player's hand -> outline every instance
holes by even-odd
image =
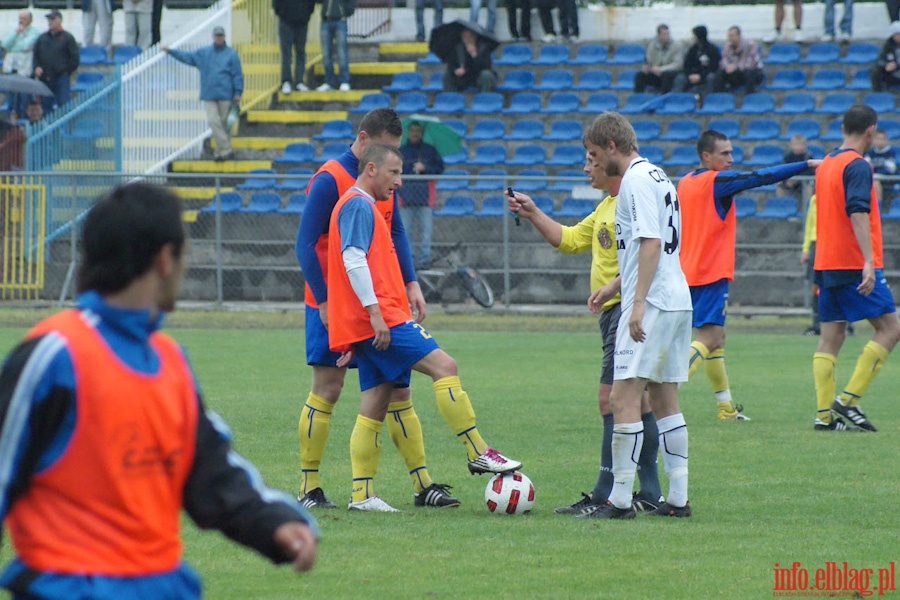
[[[280,547],[287,557],[291,558],[293,569],[297,572],[305,572],[311,570],[315,561],[317,553],[317,540],[309,526],[298,521],[292,521],[281,525],[275,530],[274,537],[275,544]]]
[[[343,351],[335,363],[338,368],[343,368],[347,366],[353,359],[355,355],[355,350],[351,349],[344,352]]]
[[[822,163],[822,159],[809,159],[807,162],[809,168],[815,169]]]
[[[807,264],[807,263],[809,259],[809,252],[803,252],[801,253],[800,262],[802,264]]]
[[[602,286],[591,294],[588,299],[588,308],[591,313],[596,314],[600,314],[602,311],[602,306],[615,295],[614,291],[610,290],[608,286]]]
[[[389,346],[391,337],[390,330],[386,324],[381,314],[377,313],[370,316],[370,322],[375,332],[374,338],[372,342],[373,346],[376,350],[386,350]]]
[[[873,291],[875,283],[875,276],[873,264],[867,261],[862,271],[862,281],[856,290],[866,297]]]
[[[416,323],[421,323],[425,318],[427,309],[426,308],[426,302],[420,286],[418,282],[411,282],[406,285],[410,309],[412,314],[415,319]]]
[[[629,326],[629,332],[633,340],[639,343],[645,341],[646,336],[642,326],[642,321],[644,314],[645,306],[643,301],[635,301],[632,307],[632,309],[628,324]]]
[[[532,199],[527,195],[523,193],[515,191],[513,196],[507,196],[509,210],[514,213],[518,213],[522,217],[529,219],[537,214],[538,209]]]
[[[320,319],[323,325],[327,329],[328,327],[328,318],[327,305],[327,301],[318,304],[318,307]]]

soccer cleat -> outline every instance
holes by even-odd
[[[684,507],[679,507],[673,506],[664,501],[656,510],[649,513],[649,516],[672,517],[684,518],[685,517],[690,517],[692,513],[689,502],[686,503]]]
[[[820,334],[820,329],[814,326],[810,326],[805,330],[804,331],[802,335],[805,336],[819,336]]]
[[[349,510],[367,511],[374,512],[402,512],[397,509],[392,507],[377,496],[373,496],[359,502],[351,502],[347,505]]]
[[[292,90],[291,91],[291,86],[290,82],[284,81],[286,82],[283,82],[281,90],[282,94],[290,94]]]
[[[598,507],[593,511],[582,516],[585,518],[608,519],[633,519],[636,517],[636,513],[632,505],[625,509],[618,508],[610,502],[608,500],[606,504]]]
[[[582,492],[582,499],[572,504],[556,508],[554,512],[558,514],[584,514],[587,512],[591,512],[599,506],[594,504],[591,496]]]
[[[311,490],[305,495],[301,497],[298,494],[298,500],[303,507],[308,508],[337,508],[337,505],[332,502],[325,496],[324,491],[320,486]]]
[[[730,403],[731,402],[723,402],[719,404],[717,415],[717,419],[721,421],[748,421],[752,419],[743,414],[743,406]]]
[[[814,430],[819,431],[849,431],[855,429],[851,427],[842,419],[838,417],[833,417],[832,421],[828,423],[816,418],[814,422]]]
[[[508,458],[504,456],[489,446],[477,459],[468,461],[468,470],[473,474],[495,473],[495,474],[512,472],[521,468],[522,463]]]
[[[433,484],[419,493],[414,493],[414,503],[416,507],[427,506],[446,508],[458,507],[460,504],[460,500],[448,494],[447,490],[452,489],[450,485],[433,483]]]
[[[877,430],[873,424],[867,419],[865,414],[859,406],[846,406],[841,402],[840,397],[837,397],[831,406],[831,410],[847,420],[855,426],[866,431],[876,432]]]
[[[650,513],[658,509],[665,499],[661,496],[656,499],[648,498],[640,492],[636,492],[633,494],[632,507],[637,512],[643,512]]]

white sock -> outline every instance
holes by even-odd
[[[688,500],[688,433],[683,414],[679,413],[658,420],[657,424],[660,434],[660,448],[662,452],[663,466],[668,478],[669,486],[666,502],[675,507],[684,507]]]
[[[609,501],[618,508],[625,509],[631,507],[632,501],[632,493],[637,465],[643,443],[643,423],[639,421],[634,423],[615,424],[613,429],[612,446],[612,471],[614,479],[613,487],[609,496]]]

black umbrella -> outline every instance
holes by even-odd
[[[476,34],[479,43],[488,43],[491,53],[499,46],[500,42],[497,38],[479,25],[462,19],[444,24],[432,30],[428,49],[444,62],[448,62],[452,57],[456,47],[460,41],[463,29],[467,29]]]
[[[38,80],[18,75],[0,75],[0,92],[13,93],[21,93],[30,95],[47,96],[54,96],[54,94],[47,85]]]

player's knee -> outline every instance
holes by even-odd
[[[435,365],[436,379],[458,375],[458,369],[456,361],[448,354],[442,352],[437,358]]]
[[[411,395],[411,388],[407,386],[407,387],[394,388],[392,391],[390,401],[393,402],[404,402],[410,399]]]

